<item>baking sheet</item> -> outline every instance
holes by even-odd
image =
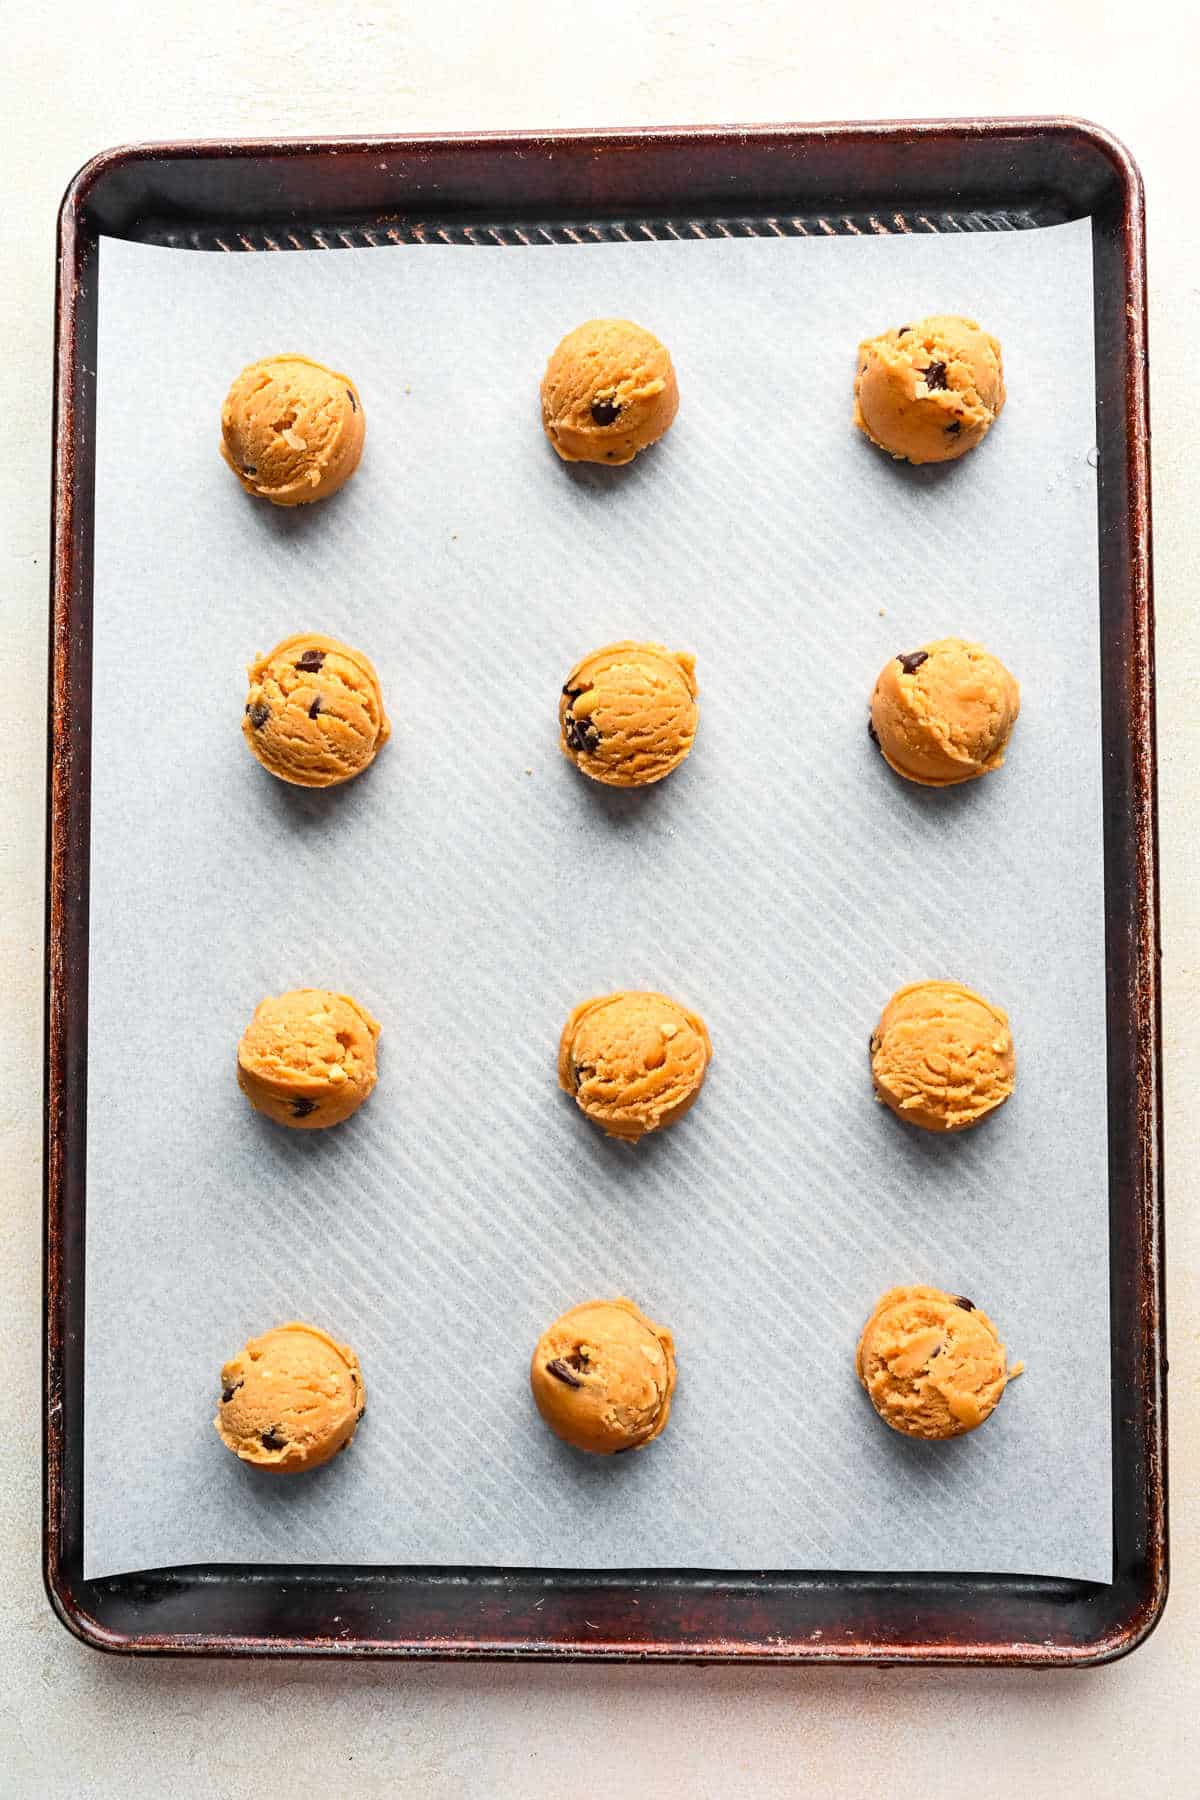
[[[95,593],[85,1427],[85,1575],[202,1561],[982,1571],[1111,1578],[1104,966],[1090,227],[1087,221],[1032,232],[223,256],[102,242]],[[852,1374],[855,1337],[880,1289],[905,1280],[933,1281],[986,1306],[1028,1371],[983,1431],[942,1447],[906,1442],[876,1421]],[[847,426],[857,337],[930,310],[974,312],[1004,340],[1011,406],[981,451],[942,470],[893,466]],[[527,1397],[527,1355],[543,1325],[581,1297],[626,1292],[676,1332],[681,1378],[669,1432],[642,1456],[588,1460],[548,1437]],[[702,1011],[716,1055],[702,1101],[678,1128],[632,1152],[595,1134],[554,1083],[557,1031],[578,998],[620,985],[661,987]],[[944,1142],[903,1128],[870,1098],[866,1039],[891,989],[930,974],[963,979],[1010,1009],[1020,1064],[1015,1099],[977,1132]],[[371,772],[342,792],[294,792],[266,777],[240,741],[245,663],[286,633],[311,627],[359,644],[378,664],[395,735]],[[311,1478],[278,1482],[236,1464],[212,1433],[219,1365],[249,1334],[298,1315],[353,1341],[365,1364],[369,1409],[351,1452]],[[948,632],[986,640],[1023,682],[1023,712],[1005,771],[959,792],[920,792],[890,777],[865,735],[868,691],[886,656]],[[354,373],[369,421],[363,468],[335,501],[289,514],[247,501],[216,456],[220,398],[244,362],[291,347]],[[557,689],[580,652],[627,635],[695,651],[703,715],[694,755],[665,785],[629,796],[585,784],[556,750]],[[662,334],[679,368],[682,410],[667,440],[625,471],[563,467],[538,430],[537,380],[549,347],[577,320],[626,313]],[[382,1019],[379,1089],[355,1120],[327,1134],[288,1134],[251,1114],[234,1083],[235,1042],[261,994],[303,984],[348,988]]]

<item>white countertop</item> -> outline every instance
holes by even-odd
[[[1198,1542],[1200,1519],[1200,1039],[1188,1024],[1200,986],[1200,478],[1194,453],[1200,385],[1187,345],[1200,308],[1200,263],[1195,240],[1197,19],[1193,9],[1150,0],[1133,11],[1084,0],[1017,0],[937,13],[866,0],[841,11],[829,37],[782,0],[666,5],[659,0],[394,8],[387,4],[178,0],[171,8],[63,0],[53,9],[19,8],[8,20],[0,109],[7,122],[0,234],[9,454],[0,463],[5,725],[0,760],[0,1317],[9,1405],[0,1458],[0,1787],[22,1800],[181,1795],[253,1800],[310,1786],[344,1794],[532,1800],[561,1791],[603,1800],[636,1789],[655,1800],[765,1800],[808,1793],[835,1798],[959,1787],[978,1800],[1191,1795],[1200,1756]],[[40,1104],[44,711],[54,219],[61,192],[77,167],[99,148],[138,138],[1028,113],[1083,114],[1118,133],[1141,162],[1149,219],[1166,1067],[1173,1593],[1161,1628],[1130,1660],[1089,1673],[1050,1673],[457,1666],[149,1664],[97,1656],[72,1640],[52,1617],[40,1586]]]

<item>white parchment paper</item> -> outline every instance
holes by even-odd
[[[86,1573],[230,1559],[559,1566],[968,1570],[1111,1578],[1104,972],[1090,225],[1006,234],[218,255],[104,242],[100,292],[87,1226]],[[881,1288],[916,1279],[970,1295],[1029,1369],[982,1432],[942,1447],[904,1441],[877,1422],[852,1372],[856,1335]],[[942,309],[976,314],[1003,339],[1011,404],[985,446],[956,466],[913,471],[874,452],[848,424],[858,337]],[[570,1303],[627,1292],[678,1336],[680,1381],[669,1432],[643,1455],[585,1459],[548,1436],[529,1402],[526,1361],[540,1329]],[[702,1011],[716,1050],[703,1101],[678,1128],[632,1152],[592,1131],[554,1082],[558,1029],[578,998],[620,985],[661,987]],[[867,1036],[895,985],[935,974],[965,980],[1010,1009],[1020,1063],[1016,1098],[981,1130],[944,1142],[904,1128],[870,1099]],[[365,779],[323,796],[282,787],[251,760],[240,735],[245,663],[285,634],[311,627],[361,645],[379,666],[395,737]],[[220,1363],[251,1334],[296,1315],[352,1341],[364,1361],[369,1409],[351,1452],[311,1478],[275,1482],[237,1464],[212,1432]],[[1023,708],[1007,768],[964,791],[923,792],[891,777],[866,737],[867,696],[886,657],[944,633],[982,638],[1022,680]],[[219,406],[230,377],[251,358],[293,348],[353,373],[366,402],[367,447],[360,473],[333,502],[289,514],[246,499],[217,456]],[[578,654],[627,635],[695,651],[703,715],[695,754],[669,781],[642,794],[611,794],[581,780],[556,749],[556,696]],[[234,1084],[235,1042],[261,994],[307,984],[350,989],[383,1021],[380,1086],[360,1116],[328,1134],[289,1134],[252,1114]],[[683,402],[669,439],[624,471],[563,467],[540,433],[536,386],[549,348],[579,319],[617,312],[647,323],[673,350]]]

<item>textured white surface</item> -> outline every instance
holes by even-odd
[[[105,241],[101,251],[93,743],[88,1178],[87,1573],[239,1559],[590,1567],[977,1569],[1110,1579],[1107,1134],[1091,226],[1087,220],[1033,232],[224,256]],[[854,342],[928,297],[979,314],[1006,346],[1011,406],[979,453],[947,467],[911,471],[878,454],[848,423]],[[914,1278],[976,1297],[1030,1371],[984,1433],[944,1447],[881,1431],[853,1376],[852,1347],[879,1291]],[[583,1459],[545,1432],[526,1394],[527,1357],[541,1330],[569,1303],[625,1291],[674,1330],[682,1370],[669,1432],[643,1457]],[[257,1478],[223,1453],[209,1427],[219,1364],[281,1315],[309,1319],[355,1343],[371,1402],[353,1451],[309,1482]],[[367,409],[369,450],[351,486],[325,506],[285,514],[248,501],[216,453],[213,422],[230,372],[283,343],[351,371]],[[1010,1011],[1021,1069],[1015,1099],[979,1131],[940,1140],[906,1129],[871,1101],[866,1044],[885,999],[901,983],[938,974],[964,979]],[[365,649],[378,667],[395,735],[366,780],[316,796],[265,777],[241,739],[245,662],[294,630],[320,627]],[[573,1003],[620,986],[665,990],[701,1010],[716,1046],[703,1100],[678,1128],[633,1150],[598,1135],[556,1085],[557,1034]],[[893,779],[865,732],[866,698],[888,656],[951,632],[988,642],[1024,683],[1025,710],[1003,774],[948,793]],[[580,778],[557,750],[562,678],[587,649],[631,635],[694,651],[702,696],[698,745],[682,770],[648,792],[613,794]],[[685,402],[670,436],[628,469],[564,468],[540,432],[536,379],[564,324],[612,312],[651,322],[669,340]],[[291,1133],[250,1113],[233,1079],[233,1046],[259,994],[308,983],[349,989],[382,1020],[379,1088],[357,1118],[329,1133]],[[161,479],[143,481],[145,355],[171,336],[187,370],[158,428]],[[132,1346],[155,1368],[129,1406]],[[155,1071],[152,1091],[128,1077],[133,1042]],[[1069,1077],[1060,1059],[1064,1018],[1077,1035]],[[752,479],[736,449],[753,432],[759,457]]]
[[[1200,486],[1194,456],[1197,386],[1192,353],[1200,274],[1195,232],[1194,72],[1200,45],[1194,11],[1152,0],[1137,10],[1070,0],[1054,9],[1022,0],[919,23],[882,0],[864,0],[823,39],[784,4],[609,5],[482,7],[395,14],[380,6],[185,4],[158,18],[143,3],[107,9],[65,0],[49,16],[29,7],[8,21],[0,114],[7,120],[1,297],[10,450],[0,464],[6,673],[0,820],[0,966],[5,972],[0,1057],[0,1301],[9,1410],[0,1455],[0,1743],[7,1789],[24,1800],[139,1800],[164,1793],[247,1800],[305,1785],[358,1795],[535,1797],[578,1790],[581,1768],[596,1800],[636,1791],[657,1800],[767,1800],[807,1793],[858,1800],[876,1790],[925,1792],[953,1778],[982,1800],[1191,1796],[1200,1748],[1197,1559],[1200,1475],[1200,1117],[1194,1104],[1200,1057],[1192,1022],[1200,997],[1200,810],[1195,772],[1200,760]],[[1098,118],[1130,143],[1146,176],[1150,236],[1168,1126],[1174,1589],[1163,1626],[1131,1661],[1089,1674],[646,1670],[150,1666],[102,1660],[69,1640],[48,1612],[38,1580],[39,1150],[43,693],[53,211],[70,173],[98,147],[136,137],[696,120],[873,117],[942,112],[1075,112]]]

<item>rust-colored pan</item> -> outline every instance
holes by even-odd
[[[45,1578],[64,1624],[95,1647],[139,1653],[349,1655],[1082,1665],[1117,1657],[1137,1645],[1160,1617],[1167,1586],[1159,994],[1144,232],[1141,180],[1125,149],[1101,129],[1067,118],[272,142],[149,144],[99,155],[71,184],[61,210],[58,257],[49,722],[46,1149]],[[565,241],[626,236],[1016,229],[1087,215],[1093,217],[1103,703],[1110,1183],[1114,1554],[1112,1585],[988,1575],[544,1571],[478,1568],[201,1566],[83,1579],[83,1369],[95,372],[100,234],[215,250],[299,250],[365,243]]]

